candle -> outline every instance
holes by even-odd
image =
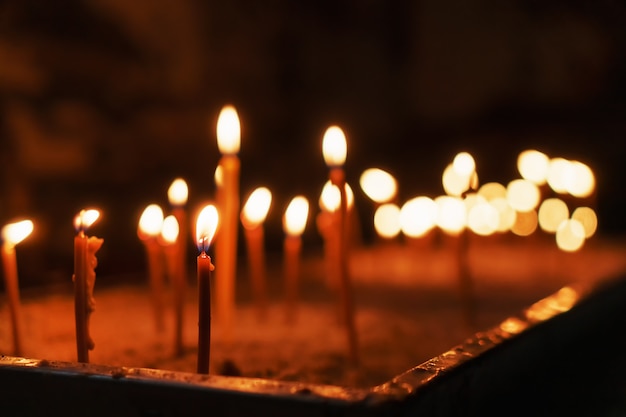
[[[298,288],[300,269],[300,256],[302,241],[301,236],[306,226],[308,216],[309,206],[308,200],[303,196],[296,196],[290,202],[285,211],[283,218],[283,229],[285,234],[284,247],[284,266],[285,282],[286,304],[286,321],[292,323],[296,320],[297,310]]]
[[[13,352],[14,356],[22,356],[20,320],[20,300],[15,245],[16,245],[31,234],[34,226],[31,220],[24,220],[19,222],[9,224],[4,226],[1,231],[2,243],[2,256],[4,275],[5,288],[8,298],[9,308],[11,321],[13,342]]]
[[[97,259],[95,255],[103,243],[103,239],[95,237],[88,237],[84,232],[100,217],[100,211],[92,209],[88,210],[82,210],[75,216],[74,225],[77,232],[74,241],[74,272],[73,277],[75,297],[75,314],[77,357],[78,362],[89,363],[89,351],[94,349],[94,342],[89,333],[89,318],[95,307],[95,301],[93,297],[93,291],[95,284],[95,268],[97,264]]]
[[[197,218],[196,231],[196,243],[200,253],[197,258],[198,302],[198,346],[197,369],[198,373],[209,374],[210,352],[211,324],[211,293],[210,289],[211,281],[211,272],[215,269],[208,254],[209,246],[217,228],[218,220],[218,213],[216,208],[211,205],[207,205],[202,209]]]
[[[176,242],[177,252],[177,260],[180,276],[185,284],[187,277],[187,266],[186,262],[187,250],[187,238],[188,234],[187,225],[187,216],[185,208],[188,198],[188,186],[184,179],[177,177],[171,184],[168,190],[168,200],[172,209],[172,213],[175,217],[179,227],[179,231]],[[184,286],[181,288],[184,290]]]
[[[352,300],[352,292],[348,266],[347,216],[348,204],[346,190],[345,174],[343,168],[347,152],[346,138],[342,130],[337,126],[330,126],[324,134],[322,147],[325,163],[330,169],[330,180],[333,185],[337,186],[340,192],[339,229],[338,268],[340,276],[340,285],[343,316],[347,334],[350,361],[352,365],[358,365],[358,355],[357,338],[354,317],[354,310]]]
[[[183,278],[180,274],[179,251],[177,244],[179,237],[179,225],[175,215],[169,215],[163,221],[160,239],[163,245],[165,255],[167,275],[174,287],[174,306],[175,320],[174,343],[175,356],[182,356],[184,348],[183,339],[184,289],[185,283]]]
[[[144,210],[140,218],[138,228],[138,236],[142,241],[145,247],[147,259],[149,280],[151,288],[153,306],[154,312],[155,324],[157,331],[164,331],[163,304],[163,266],[162,251],[157,238],[161,233],[163,222],[163,212],[160,206],[156,204],[150,204]]]
[[[235,285],[237,254],[237,242],[239,207],[239,180],[240,162],[237,155],[240,147],[240,125],[237,113],[233,106],[225,106],[221,111],[217,124],[217,137],[218,147],[222,155],[216,173],[217,197],[217,204],[221,218],[220,227],[217,238],[216,255],[220,262],[220,267],[216,274],[217,288],[217,312],[218,318],[223,324],[222,328],[224,341],[230,341],[234,311],[235,297]]]
[[[261,320],[265,318],[267,309],[266,278],[266,271],[264,247],[264,232],[263,223],[268,213],[271,204],[272,196],[271,192],[265,187],[259,187],[251,193],[243,207],[241,214],[241,220],[244,227],[245,236],[249,265],[249,269],[254,298],[257,308],[257,317]]]

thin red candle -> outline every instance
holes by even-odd
[[[217,227],[218,217],[217,209],[212,205],[207,205],[202,210],[198,216],[196,227],[196,242],[200,253],[197,258],[198,300],[198,347],[197,372],[203,374],[209,374],[210,354],[211,324],[211,273],[215,268],[208,253],[209,247]]]

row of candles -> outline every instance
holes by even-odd
[[[397,182],[391,174],[378,168],[365,169],[360,178],[361,189],[376,205],[373,224],[380,237],[390,239],[402,233],[409,238],[420,238],[436,228],[455,236],[467,229],[481,236],[510,231],[521,236],[530,235],[539,227],[546,232],[554,233],[560,249],[576,252],[595,232],[598,222],[593,208],[584,206],[576,208],[571,215],[566,202],[557,196],[566,194],[578,198],[588,198],[595,192],[595,179],[590,168],[581,162],[549,157],[537,150],[526,150],[518,156],[518,169],[522,177],[504,185],[490,181],[479,187],[475,161],[468,152],[460,152],[444,170],[442,181],[445,194],[438,197],[419,196],[409,199],[401,207],[397,203]],[[263,223],[270,208],[272,196],[268,188],[260,187],[252,192],[240,212],[239,195],[239,171],[240,123],[235,107],[225,106],[218,117],[217,140],[222,157],[214,174],[217,187],[216,205],[207,205],[200,211],[195,224],[195,239],[199,254],[197,258],[198,308],[198,373],[208,373],[211,329],[211,276],[215,270],[217,313],[227,341],[233,328],[238,222],[242,224],[245,233],[252,285],[260,317],[266,309]],[[339,299],[351,363],[358,363],[358,349],[348,265],[349,235],[348,217],[353,208],[354,196],[343,171],[347,150],[345,135],[339,126],[331,126],[325,132],[322,143],[322,152],[329,171],[329,179],[322,189],[317,225],[324,239],[327,270],[341,295]],[[139,219],[138,234],[145,246],[157,328],[163,328],[163,276],[168,275],[174,285],[176,312],[175,351],[180,355],[183,350],[182,337],[184,292],[186,284],[186,238],[190,235],[185,207],[188,195],[187,183],[181,178],[174,180],[167,192],[172,211],[167,217],[157,204],[148,205]],[[97,261],[95,254],[103,243],[103,239],[86,236],[86,230],[98,219],[99,211],[83,210],[75,217],[74,274],[77,356],[79,362],[89,362],[88,352],[95,346],[89,335],[89,316],[93,310],[93,291]],[[301,194],[292,199],[283,216],[287,306],[287,317],[294,317],[297,297],[301,236],[306,226],[310,202]],[[21,352],[19,329],[19,294],[14,247],[33,231],[33,221],[25,220],[5,226],[2,230],[2,256],[6,288],[11,315],[15,355]],[[208,253],[214,237],[217,266],[213,265]],[[164,254],[166,259],[164,272],[160,259]],[[554,196],[541,200],[542,195],[549,192]]]

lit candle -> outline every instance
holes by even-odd
[[[162,251],[157,239],[161,233],[164,218],[162,208],[156,204],[150,204],[144,210],[140,218],[138,228],[138,236],[142,241],[145,247],[147,259],[149,280],[151,288],[156,329],[159,331],[164,331],[163,304],[163,266]]]
[[[196,227],[196,241],[198,249],[200,253],[197,258],[198,304],[198,346],[197,369],[198,373],[209,374],[210,352],[211,324],[211,293],[210,289],[211,281],[211,272],[215,269],[207,252],[216,230],[218,222],[218,213],[216,207],[209,205],[204,207],[198,216]]]
[[[319,202],[320,211],[317,216],[316,223],[319,232],[323,239],[324,260],[326,269],[326,283],[329,289],[334,292],[339,292],[339,274],[338,269],[339,263],[338,258],[339,252],[338,248],[339,236],[339,228],[337,225],[337,213],[340,206],[340,194],[339,189],[328,180],[323,187],[320,195]],[[341,310],[339,316],[342,317]]]
[[[297,196],[292,199],[284,213],[283,220],[283,229],[285,234],[284,247],[284,263],[286,302],[286,321],[292,322],[296,321],[298,293],[298,288],[300,269],[300,257],[302,242],[301,236],[306,226],[308,216],[309,206],[308,200],[303,196]]]
[[[167,273],[174,287],[174,305],[175,319],[174,348],[176,356],[182,356],[184,347],[183,338],[184,289],[185,282],[180,274],[179,251],[177,244],[180,233],[178,221],[174,215],[169,215],[163,221],[161,232],[161,240],[165,254],[166,265]]]
[[[251,193],[243,207],[241,214],[241,219],[244,229],[249,265],[250,277],[258,314],[258,319],[265,319],[267,307],[266,280],[266,272],[264,246],[264,231],[263,224],[270,208],[272,197],[271,192],[265,187],[259,187]]]
[[[184,179],[177,177],[171,184],[168,190],[168,199],[169,203],[172,208],[172,213],[175,217],[177,221],[179,229],[176,242],[177,252],[177,262],[179,271],[178,275],[182,280],[184,284],[187,282],[187,265],[186,261],[187,253],[187,240],[188,236],[187,221],[187,216],[185,208],[188,198],[188,186]],[[184,291],[186,285],[182,285],[179,290]]]
[[[216,272],[217,290],[217,315],[222,324],[223,337],[226,342],[230,339],[234,312],[235,296],[235,285],[237,254],[237,242],[239,207],[239,180],[240,162],[237,155],[240,148],[240,124],[236,109],[232,106],[225,106],[221,111],[217,124],[217,137],[218,147],[222,155],[216,174],[220,173],[217,179],[217,204],[221,219],[216,248],[216,255],[220,262],[220,269]]]
[[[13,353],[16,357],[22,355],[20,321],[20,300],[15,245],[16,245],[31,234],[34,226],[31,220],[24,220],[19,222],[9,224],[4,226],[1,231],[2,243],[2,256],[4,275],[5,288],[8,298],[11,321],[13,341]]]
[[[103,239],[95,237],[88,237],[84,232],[100,217],[100,211],[91,209],[89,210],[82,210],[74,217],[74,225],[77,232],[74,241],[74,273],[73,277],[75,294],[75,314],[77,353],[78,362],[89,363],[89,351],[94,349],[94,342],[89,333],[89,318],[95,307],[95,301],[93,297],[93,291],[95,283],[95,268],[98,262],[95,254],[103,244]]]
[[[339,254],[338,258],[340,278],[340,285],[344,323],[346,327],[350,360],[353,365],[358,365],[358,354],[356,328],[355,327],[351,285],[348,267],[348,246],[347,215],[348,205],[346,193],[346,182],[343,167],[346,159],[347,149],[346,139],[342,129],[337,126],[331,126],[325,132],[322,145],[323,155],[326,164],[330,169],[330,180],[333,185],[337,186],[340,192],[339,229]]]

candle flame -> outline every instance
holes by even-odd
[[[238,153],[240,149],[240,138],[241,136],[240,123],[237,111],[232,105],[225,105],[222,109],[218,118],[217,125],[217,137],[218,147],[221,153],[224,154],[233,155]]]
[[[585,235],[587,239],[594,235],[597,229],[598,221],[597,216],[595,212],[592,208],[588,207],[578,207],[573,211],[571,218],[579,221],[583,226],[585,230]]]
[[[538,205],[540,201],[540,192],[538,186],[532,181],[524,179],[514,179],[507,186],[507,196],[506,198],[511,207],[518,211],[523,212],[534,210]]]
[[[264,222],[270,207],[272,199],[272,195],[269,189],[265,187],[259,187],[251,193],[243,207],[241,217],[245,227],[250,228],[256,227]]]
[[[475,161],[471,154],[467,152],[459,152],[455,157],[452,164],[454,171],[459,175],[463,177],[471,177],[475,170]]]
[[[74,226],[77,231],[83,231],[85,230],[95,223],[95,222],[100,216],[100,212],[95,209],[88,209],[86,210],[82,210],[75,216],[74,221]]]
[[[434,228],[437,216],[437,204],[430,197],[424,196],[418,196],[407,201],[402,205],[400,213],[400,223],[402,232],[407,236],[416,238],[424,235]]]
[[[31,234],[34,228],[33,222],[30,220],[23,220],[21,221],[5,225],[1,231],[2,240],[5,245],[9,245],[11,247],[15,246]]]
[[[549,233],[555,233],[562,222],[569,218],[569,210],[566,203],[562,200],[558,198],[549,198],[544,200],[540,206],[538,212],[538,222],[541,229]]]
[[[294,236],[298,236],[302,234],[306,226],[309,209],[309,201],[303,196],[297,196],[292,199],[284,213],[283,220],[283,229],[286,234]]]
[[[467,213],[465,205],[462,199],[458,197],[448,196],[438,196],[434,201],[437,205],[438,209],[436,224],[445,232],[452,235],[456,235],[463,231],[466,226],[467,217]]]
[[[199,252],[207,252],[217,229],[219,217],[217,209],[214,205],[206,205],[200,212],[197,218],[196,227],[196,242]]]
[[[343,165],[346,159],[347,149],[346,139],[343,130],[337,126],[330,126],[326,131],[323,138],[322,151],[323,149],[323,155],[326,165],[330,167],[338,167]]]
[[[325,184],[322,190],[319,201],[319,205],[322,210],[332,212],[337,211],[340,207],[341,199],[341,195],[338,187],[329,180]],[[346,194],[347,206],[350,210],[354,202],[354,195],[352,189],[347,182],[345,185],[345,190]]]
[[[401,210],[396,204],[386,203],[377,208],[374,215],[374,225],[377,233],[381,238],[391,239],[397,236],[401,232],[400,214]]]
[[[214,181],[217,187],[219,187],[223,186],[223,168],[221,164],[218,164],[218,165],[215,170],[214,177]]]
[[[542,185],[546,183],[549,167],[549,160],[548,156],[541,152],[533,149],[522,151],[518,156],[517,163],[518,170],[523,178],[532,182],[538,185]]]
[[[173,244],[177,241],[179,233],[179,226],[178,221],[174,215],[168,215],[163,221],[161,231],[161,237],[164,243],[169,245]]]
[[[575,219],[567,219],[561,222],[556,232],[556,238],[557,246],[562,250],[568,252],[574,252],[579,250],[585,244],[585,229],[581,222]]]
[[[139,227],[140,237],[154,237],[158,236],[161,232],[164,217],[163,212],[160,206],[156,204],[149,204],[144,210],[140,218],[139,223]]]
[[[378,168],[369,168],[363,172],[360,178],[360,185],[365,194],[372,200],[377,203],[385,203],[390,201],[396,196],[397,190],[397,181],[390,173]]]
[[[188,197],[188,188],[187,184],[185,180],[181,178],[176,178],[171,184],[168,190],[168,199],[169,203],[173,206],[183,206],[187,203]]]

